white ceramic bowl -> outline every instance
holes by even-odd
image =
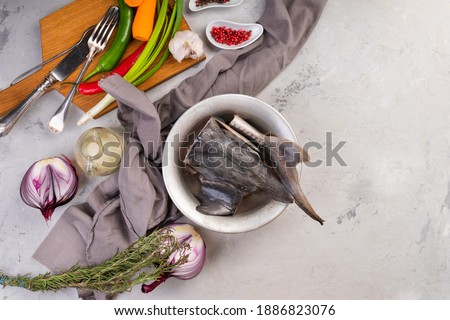
[[[189,3],[189,9],[192,11],[199,11],[212,8],[227,8],[234,7],[239,5],[244,1],[242,0],[231,0],[228,2],[223,4],[213,3],[208,4],[204,6],[197,7],[195,4],[196,1],[194,0],[190,0]]]
[[[206,36],[210,43],[218,48],[228,50],[240,49],[249,45],[256,41],[263,33],[264,29],[262,25],[255,23],[238,23],[226,20],[214,20],[207,25],[206,30]],[[242,29],[247,31],[251,30],[252,32],[250,38],[238,45],[228,45],[217,42],[211,35],[211,31],[213,27],[220,27],[223,26],[237,30]]]
[[[192,132],[198,133],[212,115],[221,117],[228,121],[234,114],[238,114],[250,123],[265,133],[270,132],[275,135],[297,142],[295,134],[285,118],[277,111],[265,102],[249,96],[236,94],[226,94],[212,97],[200,102],[189,109],[177,120],[170,132],[165,143],[163,158],[163,174],[165,185],[172,200],[181,212],[188,218],[200,226],[210,230],[225,233],[241,233],[257,229],[272,221],[282,213],[287,206],[286,204],[269,199],[254,195],[250,195],[243,199],[236,213],[231,216],[213,216],[200,213],[196,209],[199,203],[192,191],[199,187],[199,183],[196,177],[186,172],[181,166],[188,146],[192,143],[193,137]],[[186,141],[189,135],[192,141]]]

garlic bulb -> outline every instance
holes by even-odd
[[[50,219],[56,207],[66,204],[75,196],[78,188],[78,177],[75,168],[67,157],[53,157],[43,159],[34,163],[26,172],[22,180],[20,188],[20,194],[23,201],[30,206],[41,210],[43,216],[46,221]]]
[[[199,59],[203,54],[203,43],[198,34],[190,30],[183,30],[175,33],[174,37],[170,40],[169,45],[169,49],[174,58],[179,62],[186,58]]]

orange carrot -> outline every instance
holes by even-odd
[[[134,38],[141,41],[148,41],[153,30],[155,14],[156,12],[156,0],[144,0],[139,6],[136,13],[134,20],[132,29]]]
[[[140,5],[141,5],[144,0],[125,0],[125,2],[128,6],[132,7],[136,7]]]

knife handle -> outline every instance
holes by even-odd
[[[12,128],[18,121],[28,109],[32,103],[44,94],[57,80],[50,75],[46,77],[44,82],[40,85],[24,100],[17,107],[11,111],[6,115],[0,119],[0,137],[4,137],[10,132]]]

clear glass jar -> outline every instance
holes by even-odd
[[[95,176],[104,176],[114,173],[120,166],[124,149],[124,142],[121,134],[111,129],[100,127],[95,127],[84,132],[79,138],[76,144],[74,154],[75,160],[80,168],[83,170],[88,177]]]

